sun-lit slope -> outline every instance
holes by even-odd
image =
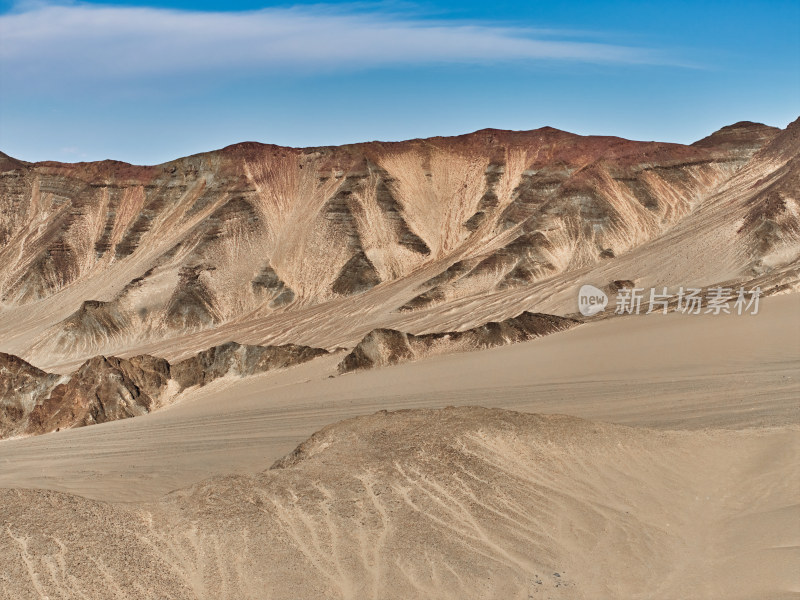
[[[506,318],[521,308],[568,316],[577,312],[577,291],[582,284],[589,283],[613,291],[615,281],[629,281],[644,289],[668,287],[673,294],[680,287],[706,287],[719,284],[750,289],[759,286],[764,293],[800,289],[800,121],[796,121],[778,135],[730,178],[715,188],[694,210],[661,234],[612,259],[601,261],[590,266],[569,270],[550,278],[512,289],[475,293],[440,304],[433,304],[392,320],[391,327],[417,333],[446,328],[467,328],[486,320]]]
[[[674,290],[681,286],[708,286],[722,283],[760,285],[764,291],[787,288],[796,289],[800,280],[800,138],[800,121],[796,121],[778,135],[732,176],[714,188],[693,210],[662,233],[631,248],[620,256],[580,268],[571,269],[546,280],[505,292],[483,293],[482,302],[476,303],[477,293],[430,310],[428,315],[423,311],[399,321],[401,327],[426,330],[448,313],[453,315],[472,314],[476,321],[490,314],[495,318],[504,316],[508,307],[522,305],[545,312],[568,314],[576,312],[577,290],[583,282],[605,287],[617,280],[630,281],[643,288],[667,286]],[[466,306],[478,308],[478,312],[466,310]]]
[[[423,292],[402,308],[410,310],[479,292],[518,287],[597,264],[608,262],[662,233],[696,208],[716,186],[728,179],[750,154],[740,146],[737,152],[713,150],[703,158],[697,151],[707,146],[672,148],[662,145],[632,148],[621,140],[607,139],[594,155],[586,153],[589,143],[571,145],[565,140],[543,156],[538,154],[531,163],[529,153],[520,162],[528,166],[515,177],[512,156],[497,168],[500,179],[486,201],[490,207],[477,211],[476,231],[497,242],[455,262],[442,274],[428,281]],[[742,124],[750,151],[769,138],[761,128]],[[710,148],[716,148],[716,143],[709,141]]]
[[[693,210],[662,233],[614,258],[601,258],[588,266],[571,268],[548,278],[508,287],[496,279],[476,277],[473,271],[463,271],[453,256],[426,263],[404,277],[383,283],[361,294],[337,298],[309,306],[293,306],[287,311],[274,314],[257,311],[231,320],[214,328],[165,339],[113,348],[114,352],[142,352],[175,358],[232,339],[248,343],[300,343],[330,348],[355,345],[367,332],[377,328],[390,328],[415,334],[453,330],[462,331],[489,321],[505,320],[527,310],[566,315],[575,313],[577,290],[583,282],[607,287],[614,280],[634,281],[639,287],[664,286],[706,286],[720,284],[759,286],[766,292],[796,287],[800,277],[797,260],[800,249],[798,234],[797,186],[800,124],[794,123],[729,178],[711,190]],[[700,142],[699,146],[721,144],[724,149],[747,132],[749,127],[731,127]],[[487,236],[487,246],[465,241],[470,252],[503,253],[496,246],[509,232]],[[38,346],[42,365],[53,361],[53,342],[48,338]],[[456,296],[420,301],[420,297],[431,299],[431,290],[462,287]],[[522,244],[518,247],[527,252],[536,245]]]
[[[0,533],[0,589],[4,598],[108,598],[386,598],[553,598],[574,599],[659,598],[792,598],[798,545],[798,468],[800,433],[796,430],[688,432],[658,432],[590,422],[563,416],[543,416],[467,407],[374,414],[325,427],[269,470],[256,475],[214,479],[174,492],[155,503],[116,505],[45,491],[0,490],[5,523]]]
[[[379,313],[384,322],[397,309],[413,311],[496,290],[513,290],[614,260],[681,222],[747,162],[750,156],[777,134],[777,129],[742,122],[691,146],[579,136],[548,128],[527,132],[485,130],[464,136],[326,148],[296,149],[249,143],[152,167],[136,167],[121,163],[27,164],[7,158],[2,160],[0,235],[0,287],[2,348],[42,365],[170,343],[174,352],[187,352],[234,339],[241,342],[288,341],[323,347],[355,342],[374,325],[357,321],[342,328],[342,312]],[[339,321],[338,337],[314,330],[326,319]],[[209,342],[181,341],[193,332],[208,332]],[[291,327],[294,339],[278,340]]]

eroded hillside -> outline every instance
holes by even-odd
[[[39,365],[67,372],[89,356],[151,354],[175,360],[233,339],[250,345],[294,343],[326,348],[355,345],[369,330],[385,327],[416,333],[465,329],[530,310],[566,315],[574,312],[574,285],[580,278],[654,280],[674,263],[669,283],[717,284],[721,279],[795,286],[800,235],[798,203],[798,122],[783,131],[752,123],[738,123],[689,146],[576,135],[548,128],[527,132],[485,130],[458,137],[301,149],[246,143],[152,167],[139,167],[116,162],[29,164],[3,156],[0,165],[0,329],[5,333],[0,348]],[[709,269],[690,268],[687,253],[704,250]]]

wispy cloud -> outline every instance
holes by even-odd
[[[229,71],[242,72],[318,71],[365,69],[400,65],[479,64],[518,61],[574,61],[596,63],[646,63],[661,62],[654,51],[576,38],[575,32],[552,32],[482,23],[420,19],[354,5],[347,10],[325,5],[219,13],[118,6],[30,4],[0,17],[0,67],[16,83],[43,81],[58,82],[69,78],[96,81],[184,74],[221,75]]]

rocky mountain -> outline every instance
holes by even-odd
[[[171,374],[182,390],[197,385],[202,386],[218,378],[228,375],[246,376],[299,364],[328,353],[323,349],[294,345],[274,346],[270,347],[243,345],[231,342],[201,352],[190,358],[172,365]]]
[[[186,389],[205,385],[224,376],[242,377],[297,365],[328,354],[328,350],[291,344],[276,346],[244,345],[229,341],[174,363],[148,355],[139,355],[128,358],[97,356],[86,361],[73,373],[63,376],[47,373],[12,355],[0,354],[0,439],[15,436],[34,435],[122,419],[142,415],[169,404]],[[437,354],[481,349],[525,341],[574,327],[580,320],[525,312],[518,316],[498,323],[493,322],[462,332],[446,332],[416,336],[398,331],[381,329],[371,332],[342,360],[337,369],[339,374],[418,359]]]
[[[290,345],[274,347],[249,346],[232,343],[208,349],[193,357],[172,365],[164,359],[146,355],[124,358],[97,356],[88,360],[70,375],[61,376],[44,372],[16,356],[0,353],[0,439],[14,436],[42,434],[68,428],[84,426],[142,415],[168,404],[181,392],[187,388],[204,385],[224,376],[246,376],[299,364],[328,353],[323,349]]]
[[[549,128],[525,132],[485,130],[458,137],[300,149],[245,143],[155,166],[135,166],[112,161],[93,163],[27,163],[0,154],[0,351],[0,402],[0,436],[29,435],[145,414],[172,401],[176,394],[226,375],[243,376],[302,363],[338,347],[351,350],[338,367],[339,374],[446,353],[523,341],[574,326],[577,288],[587,282],[613,293],[622,286],[759,286],[766,294],[800,288],[800,120],[783,130],[749,122],[733,124],[689,146],[603,137],[584,137]]]
[[[6,437],[19,429],[19,424],[23,422],[42,398],[47,398],[56,386],[60,384],[65,378],[59,375],[47,373],[31,365],[17,356],[0,353],[0,438]]]
[[[113,161],[93,163],[27,163],[2,155],[0,165],[0,348],[41,366],[67,372],[91,356],[152,354],[176,361],[234,338],[250,345],[298,344],[323,348],[352,347],[372,329],[389,328],[417,334],[466,329],[531,310],[566,315],[575,312],[573,288],[579,278],[592,277],[597,281],[669,279],[669,283],[718,284],[720,273],[733,282],[768,278],[771,285],[796,286],[798,247],[798,121],[783,130],[742,121],[690,145],[630,141],[612,137],[585,137],[549,128],[523,132],[484,130],[457,137],[300,149],[245,143],[155,166],[135,166]],[[702,269],[685,254],[704,250],[710,267]]]
[[[94,357],[85,363],[63,383],[55,387],[48,396],[37,401],[27,418],[27,426],[23,431],[28,434],[44,433],[71,427],[88,425],[142,415],[154,409],[169,380],[169,365],[165,360],[145,355],[134,357],[129,360],[102,356]]]

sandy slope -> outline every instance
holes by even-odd
[[[277,470],[210,480],[147,504],[112,505],[50,492],[0,491],[3,508],[0,589],[4,598],[452,598],[743,598],[792,598],[799,590],[794,572],[800,552],[799,462],[800,432],[796,427],[745,431],[663,432],[599,424],[561,416],[546,417],[464,406],[441,411],[419,410],[376,414],[327,427],[309,440]]]
[[[768,298],[759,316],[698,317],[675,314],[602,321],[528,343],[329,378],[341,356],[325,357],[277,374],[216,381],[179,404],[148,416],[32,438],[0,442],[0,487],[0,550],[0,598],[584,598],[796,598],[800,588],[795,572],[800,560],[800,367],[800,313],[796,294]],[[480,404],[540,413],[568,413],[595,421],[473,408],[374,414],[324,428],[271,471],[269,466],[324,424],[386,408],[457,405]]]
[[[594,420],[661,428],[749,427],[800,423],[800,297],[793,294],[766,299],[758,316],[653,315],[603,321],[522,344],[485,351],[431,358],[425,361],[331,378],[343,354],[334,354],[277,374],[241,379],[221,379],[193,393],[176,406],[141,417],[38,437],[0,442],[0,486],[45,487],[110,500],[154,499],[164,493],[214,474],[258,472],[321,427],[337,420],[384,409],[474,404],[532,412],[561,413]]]

